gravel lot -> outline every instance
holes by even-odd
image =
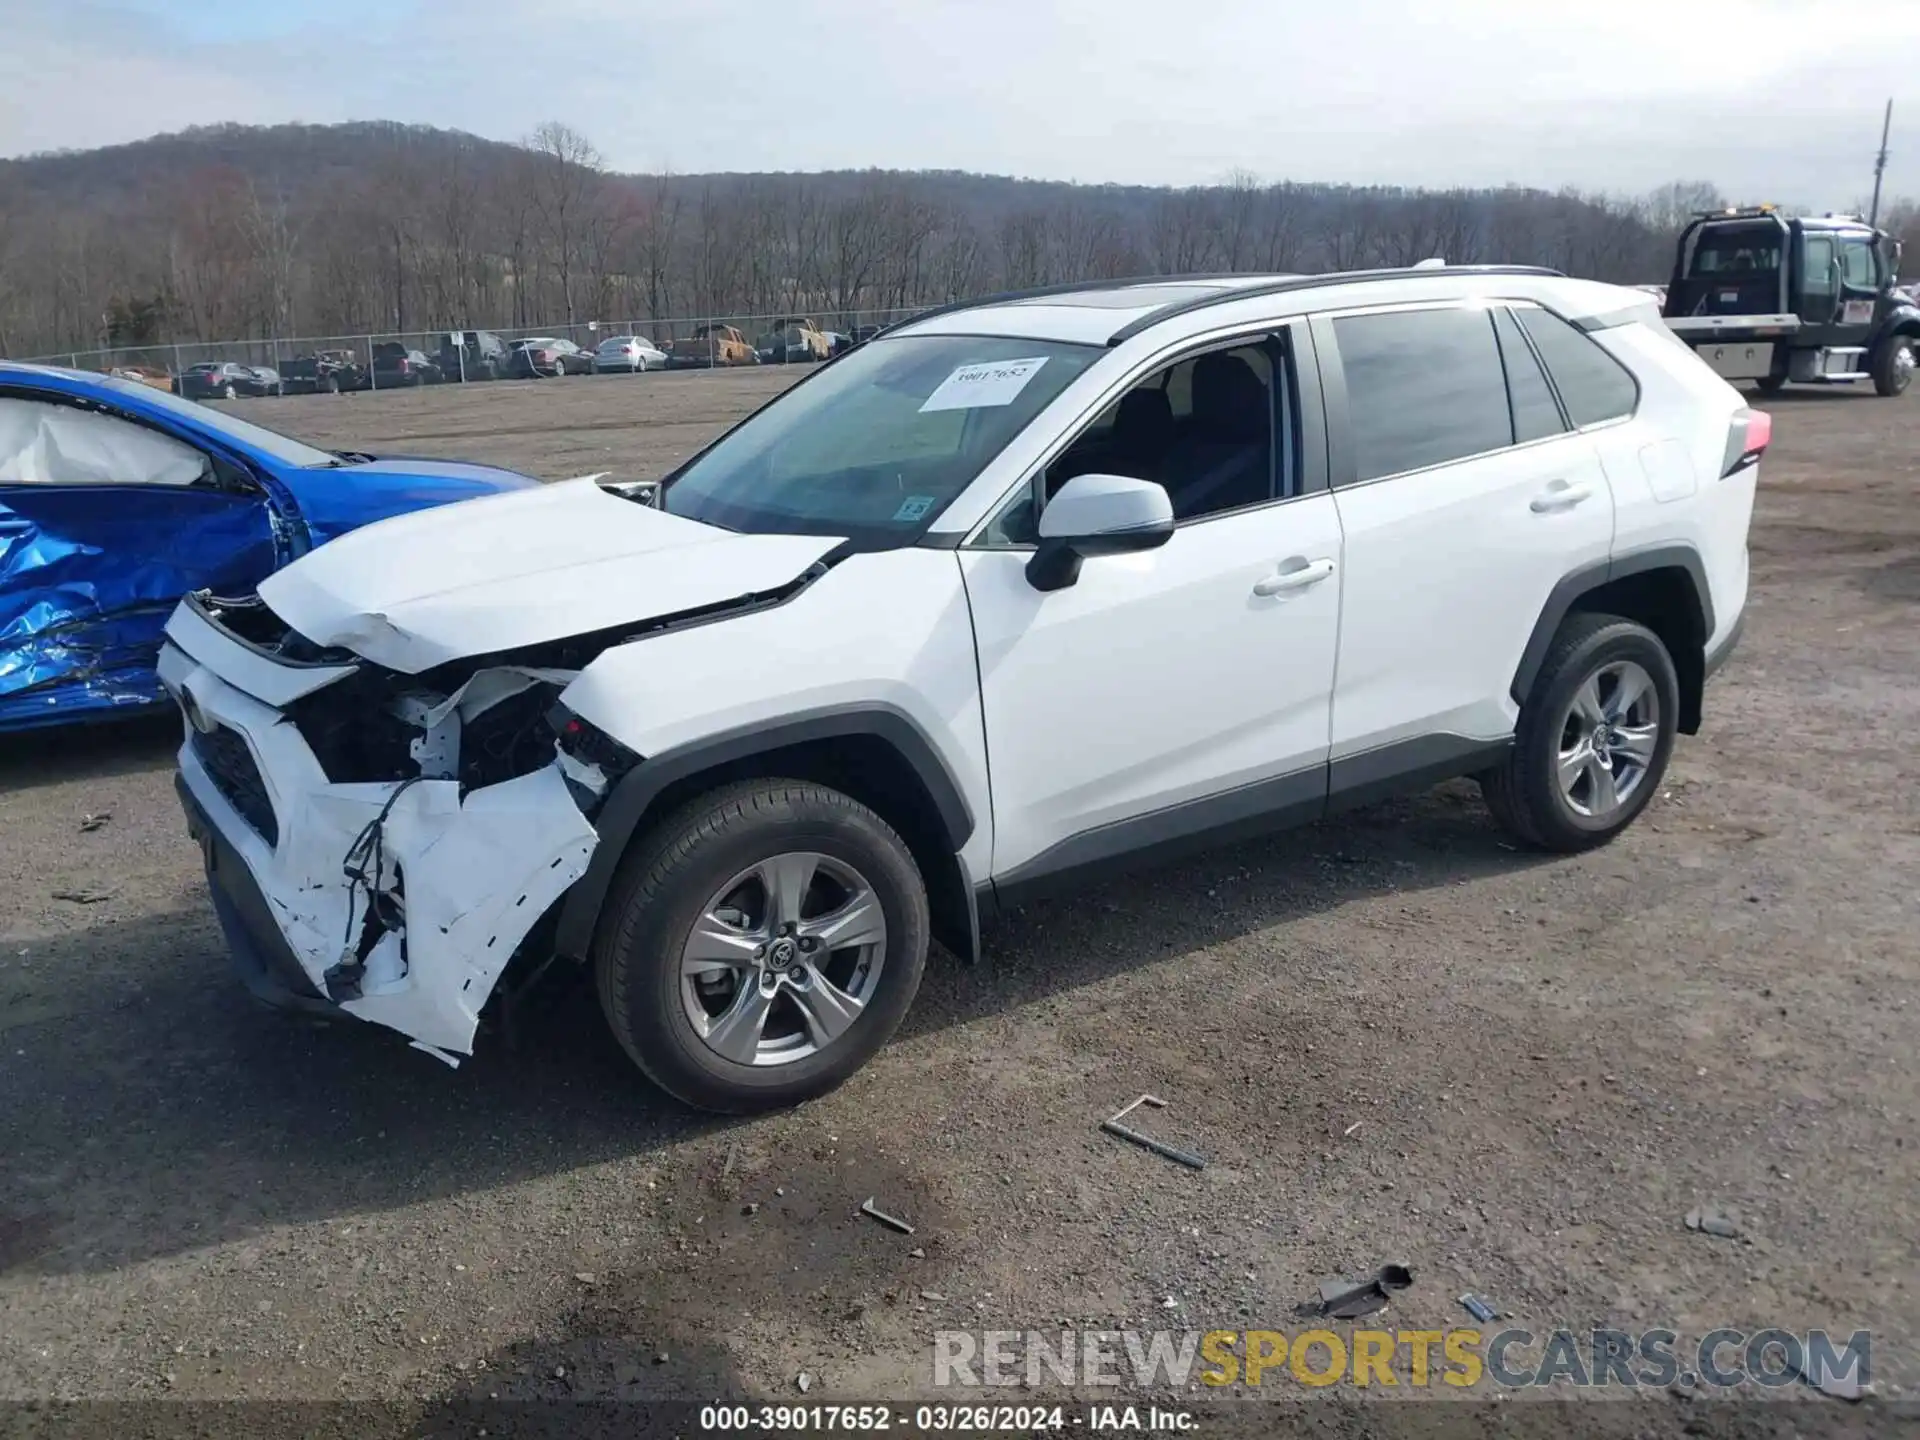
[[[447,1399],[744,1394],[852,1398],[925,1393],[933,1329],[979,1327],[1298,1328],[1292,1312],[1321,1278],[1403,1258],[1419,1277],[1386,1319],[1404,1329],[1466,1323],[1454,1296],[1478,1289],[1526,1325],[1873,1329],[1880,1400],[1914,1393],[1920,1326],[1919,818],[1912,739],[1920,727],[1920,401],[1818,394],[1780,397],[1754,533],[1754,590],[1743,649],[1710,692],[1705,733],[1680,743],[1664,796],[1624,841],[1586,858],[1543,860],[1508,849],[1465,783],[1022,914],[994,931],[979,969],[937,957],[902,1036],[844,1090],[794,1113],[734,1123],[689,1116],[627,1067],[583,990],[556,994],[513,1050],[497,1042],[453,1072],[370,1027],[325,1025],[257,1010],[232,982],[170,787],[171,721],[0,745],[0,857],[12,894],[0,955],[0,1399],[197,1397],[388,1401],[397,1433]],[[544,475],[655,475],[793,377],[770,371],[582,379],[240,403],[242,414],[324,444],[499,462]],[[1097,1121],[1146,1089],[1173,1102],[1152,1126],[1212,1162],[1195,1174],[1097,1133]],[[1681,1217],[1706,1202],[1740,1211],[1742,1239],[1690,1234]],[[910,1239],[856,1217],[867,1196],[919,1227]],[[1704,1408],[1662,1399],[1631,1410],[1662,1429]]]

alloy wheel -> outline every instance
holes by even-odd
[[[873,997],[886,957],[888,925],[873,885],[850,864],[817,852],[782,852],[733,875],[705,904],[681,946],[681,1000],[687,1020],[709,1049],[737,1065],[772,1066],[790,1064],[830,1049],[851,1029]]]
[[[1631,801],[1645,782],[1660,746],[1659,692],[1647,670],[1632,660],[1607,662],[1587,677],[1575,692],[1560,722],[1556,772],[1562,796],[1576,815],[1602,820]]]

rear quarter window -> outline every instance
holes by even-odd
[[[1580,427],[1629,416],[1637,409],[1638,387],[1631,373],[1596,342],[1561,318],[1545,310],[1529,307],[1515,311],[1519,320],[1536,347],[1573,426]]]

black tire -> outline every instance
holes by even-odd
[[[636,842],[614,879],[593,944],[593,965],[602,1010],[622,1048],[658,1086],[696,1109],[737,1114],[787,1107],[827,1093],[857,1071],[891,1038],[913,1001],[924,967],[930,931],[925,886],[906,844],[877,813],[838,791],[811,782],[763,778],[722,787],[695,799]],[[886,920],[885,958],[865,1008],[844,1035],[821,1052],[783,1064],[754,1066],[734,1063],[706,1046],[682,1007],[679,957],[684,937],[703,906],[728,877],[785,850],[811,850],[852,865],[871,886]]]
[[[227,383],[223,388],[221,392],[221,398],[231,401],[237,398],[237,389],[235,385],[231,383]]]
[[[1914,337],[1896,334],[1887,338],[1879,347],[1872,364],[1872,376],[1877,395],[1890,398],[1901,395],[1909,386],[1914,374],[1913,355]]]
[[[326,393],[337,394],[341,392],[341,384],[338,376],[327,376],[323,383],[323,387]]]
[[[1782,391],[1787,382],[1784,376],[1768,376],[1755,381],[1755,386],[1762,394],[1773,395]]]
[[[1519,717],[1514,746],[1503,764],[1478,776],[1487,806],[1504,829],[1531,847],[1562,853],[1577,853],[1609,842],[1633,822],[1658,790],[1670,758],[1676,732],[1679,689],[1673,660],[1658,636],[1637,622],[1607,614],[1575,613],[1565,621],[1549,649]],[[1658,706],[1657,735],[1653,758],[1630,797],[1604,817],[1581,815],[1563,793],[1556,773],[1562,723],[1577,690],[1601,668],[1620,661],[1634,661],[1651,677]]]

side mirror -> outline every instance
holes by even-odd
[[[1174,532],[1174,517],[1170,499],[1163,486],[1136,478],[1107,474],[1084,474],[1071,479],[1046,503],[1038,526],[1039,544],[1025,571],[1034,588],[1043,592],[1064,588],[1076,582],[1083,558],[1150,550],[1165,544]]]

